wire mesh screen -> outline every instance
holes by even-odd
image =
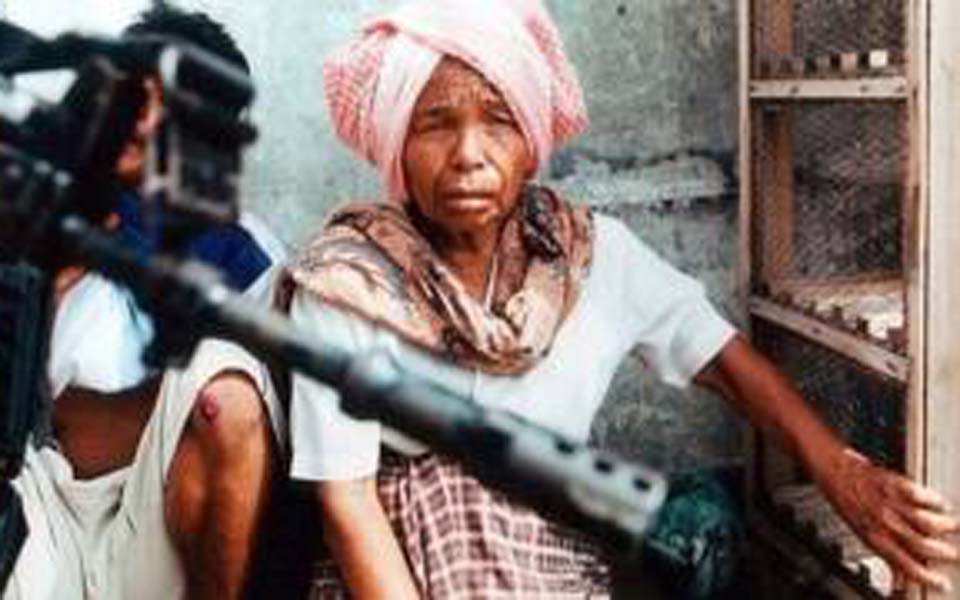
[[[855,448],[879,463],[900,471],[905,469],[906,428],[905,409],[906,389],[898,382],[885,379],[861,369],[850,361],[821,346],[757,318],[754,322],[754,338],[756,345],[790,376],[817,411]]]
[[[756,249],[757,260],[779,265],[777,272],[768,270],[767,276],[828,278],[857,276],[872,273],[899,273],[902,269],[903,208],[908,151],[904,105],[896,103],[829,102],[801,104],[767,104],[758,108],[754,131],[755,196],[757,200],[756,224],[764,229],[755,238],[763,246]]]
[[[841,102],[765,103],[755,108],[753,133],[754,215],[752,222],[754,292],[776,298],[785,294],[828,312],[835,307],[850,311],[851,323],[866,317],[874,337],[885,338],[888,330],[904,327],[904,307],[902,281],[904,258],[904,208],[909,150],[905,104],[895,102]],[[894,286],[878,287],[882,282],[894,282]]]
[[[872,52],[881,51],[888,58],[882,66],[896,68],[905,63],[907,0],[754,0],[752,4],[753,17],[754,77],[775,76],[770,69],[794,59],[807,59],[822,70],[839,69],[839,64],[816,65],[814,61],[844,54],[867,55]]]

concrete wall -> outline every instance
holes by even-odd
[[[548,178],[571,197],[624,218],[635,232],[675,264],[705,281],[715,302],[729,315],[736,316],[731,300],[735,253],[735,183],[732,169],[735,144],[735,27],[734,0],[548,0],[584,85],[593,123],[592,130],[556,156]],[[261,214],[289,244],[296,244],[317,226],[330,208],[349,199],[378,197],[377,177],[335,140],[322,100],[321,58],[359,26],[366,15],[397,2],[368,0],[301,0],[234,2],[223,0],[181,0],[182,6],[205,10],[226,23],[250,57],[260,92],[253,116],[261,127],[261,141],[251,153],[246,185],[249,206]],[[594,428],[599,443],[672,470],[736,462],[740,457],[739,425],[721,401],[699,394],[665,389],[648,381],[636,359],[626,360]],[[56,0],[6,0],[9,4],[33,7],[28,11],[51,14]],[[73,0],[70,5],[95,4],[95,0]]]
[[[0,11],[6,6],[6,18],[27,27],[38,34],[46,36],[56,35],[66,29],[77,30],[102,34],[117,34],[128,21],[150,4],[145,0],[78,0],[74,1],[52,0],[0,0]]]

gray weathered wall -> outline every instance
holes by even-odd
[[[593,130],[559,153],[550,170],[550,180],[570,196],[624,218],[634,231],[678,266],[704,280],[717,304],[731,317],[737,316],[731,300],[735,253],[735,206],[732,168],[735,144],[735,38],[734,0],[548,0],[586,90]],[[322,99],[321,58],[359,26],[365,16],[397,2],[369,0],[298,0],[268,1],[180,0],[184,7],[206,10],[227,24],[251,59],[260,93],[253,115],[262,128],[261,140],[252,153],[246,183],[248,203],[289,243],[296,244],[321,222],[326,212],[344,200],[377,197],[376,175],[335,141]],[[700,394],[670,390],[649,382],[634,359],[626,360],[594,429],[600,443],[675,471],[734,462],[740,458],[739,425],[722,402]],[[37,13],[37,21],[50,24],[60,0],[6,0],[7,6]],[[80,4],[101,7],[107,13],[108,0],[72,0],[73,13],[83,14]]]
[[[624,218],[634,231],[676,265],[704,280],[717,304],[731,317],[737,317],[732,302],[736,225],[732,167],[735,144],[735,20],[733,0],[548,0],[585,87],[592,120],[592,130],[557,156],[550,170],[550,180],[573,197]],[[336,142],[322,100],[321,57],[358,27],[365,15],[394,2],[363,0],[258,2],[196,1],[183,3],[205,9],[227,22],[251,57],[261,91],[254,116],[262,126],[262,143],[253,151],[247,183],[250,203],[290,244],[302,240],[334,205],[350,199],[377,197],[376,175]],[[674,471],[736,462],[740,458],[741,442],[739,423],[722,402],[705,394],[667,389],[649,381],[634,358],[625,361],[594,428],[599,443]]]

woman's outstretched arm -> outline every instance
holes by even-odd
[[[949,581],[933,565],[960,562],[959,549],[943,540],[946,536],[960,530],[960,522],[950,514],[946,500],[938,493],[873,464],[842,441],[813,411],[786,377],[781,374],[772,363],[751,347],[743,337],[737,335],[695,379],[696,383],[721,393],[743,410],[753,422],[782,440],[787,449],[800,458],[817,484],[859,536],[902,574],[918,583],[949,592]]]

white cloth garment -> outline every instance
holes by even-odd
[[[70,386],[110,393],[134,387],[146,378],[148,372],[140,357],[154,336],[153,320],[141,310],[129,290],[95,273],[91,273],[84,276],[64,297],[58,307],[54,322],[48,364],[48,375],[54,399]]]
[[[616,219],[597,215],[593,267],[576,307],[562,326],[548,356],[531,371],[521,376],[497,376],[462,370],[402,343],[391,333],[317,303],[302,292],[295,294],[290,317],[299,328],[338,342],[358,353],[377,348],[389,353],[403,369],[432,380],[483,405],[505,409],[582,442],[587,439],[592,422],[621,360],[636,346],[651,372],[664,382],[683,387],[735,336],[735,329],[715,311],[707,299],[702,285],[664,262]],[[384,432],[376,422],[359,422],[345,415],[337,406],[335,390],[295,375],[291,405],[292,477],[311,481],[362,478],[377,472],[381,440],[407,453],[421,451],[392,432]]]
[[[94,273],[84,276],[64,297],[58,307],[54,321],[48,364],[48,375],[54,399],[70,386],[106,393],[113,393],[132,388],[144,381],[149,373],[142,363],[141,356],[154,337],[154,326],[151,318],[141,310],[132,293],[125,287]],[[282,263],[286,256],[286,249],[263,222],[252,213],[243,212],[239,224],[248,231],[274,264]]]
[[[166,477],[197,394],[215,375],[228,370],[246,374],[256,385],[262,397],[280,448],[285,446],[286,419],[266,367],[240,347],[224,341],[206,340],[199,346],[187,370],[169,370],[164,373],[156,405],[139,442],[132,465],[91,480],[77,480],[67,459],[53,448],[27,449],[23,469],[13,484],[22,499],[29,531],[2,600],[111,599],[163,600],[185,598],[185,575],[165,525],[164,492]],[[154,335],[151,320],[141,311],[130,291],[96,274],[87,274],[61,300],[55,320],[47,372],[55,398],[70,385],[107,393],[124,390],[141,383],[148,372],[139,359]],[[242,222],[273,260],[283,260],[285,249],[261,222],[248,216]],[[267,272],[244,293],[269,306],[271,277]]]
[[[187,370],[167,370],[163,379],[157,404],[139,443],[133,463],[128,467],[91,480],[77,480],[68,461],[53,448],[28,448],[22,473],[12,482],[23,502],[29,533],[3,596],[3,600],[63,600],[85,599],[122,600],[174,600],[186,597],[186,578],[166,526],[164,511],[165,479],[198,391],[218,373],[227,370],[243,373],[254,382],[262,396],[274,430],[282,447],[281,433],[285,431],[284,416],[267,371],[254,357],[231,343],[208,339],[198,349]]]

